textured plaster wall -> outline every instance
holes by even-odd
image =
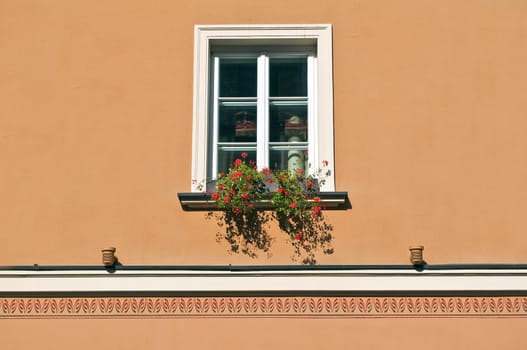
[[[300,0],[282,1],[134,1],[0,0],[0,238],[3,247],[0,265],[52,264],[75,265],[100,264],[100,247],[114,244],[123,264],[290,264],[287,243],[278,236],[273,258],[254,260],[229,255],[214,241],[215,223],[205,221],[203,213],[183,213],[175,194],[190,189],[192,102],[193,28],[194,24],[246,23],[332,23],[334,31],[335,138],[337,189],[350,192],[353,210],[327,214],[335,229],[335,254],[319,261],[332,264],[406,264],[408,244],[423,243],[429,263],[525,262],[527,194],[527,118],[527,65],[527,3],[520,1],[419,1],[324,1]],[[406,349],[414,342],[431,349],[516,349],[523,341],[524,319],[440,318],[381,319],[215,318],[63,320],[0,320],[2,349],[83,349],[105,347],[116,349],[207,348],[381,348]]]
[[[249,2],[220,0],[212,1],[72,1],[0,0],[0,239],[7,248],[0,256],[0,265],[53,264],[100,264],[100,247],[114,244],[123,264],[290,264],[286,238],[277,237],[273,258],[256,260],[226,254],[226,248],[215,242],[216,223],[204,220],[204,213],[183,213],[175,194],[190,189],[192,102],[193,28],[194,24],[333,23],[336,184],[338,190],[349,191],[353,206],[352,211],[327,213],[335,228],[335,254],[319,261],[331,264],[406,264],[408,244],[425,244],[428,263],[525,262],[527,191],[526,85],[527,77],[527,3],[520,1],[281,1]]]
[[[327,319],[308,320],[302,319],[230,319],[177,319],[97,320],[34,320],[24,321],[20,320],[0,321],[3,335],[2,340],[3,348],[13,350],[42,349],[49,345],[56,349],[87,349],[102,348],[125,349],[172,349],[176,348],[209,349],[267,349],[271,348],[284,349],[294,348],[309,349],[327,349],[331,348],[346,349],[407,349],[416,346],[428,349],[519,349],[524,340],[522,334],[525,327],[525,321],[517,319],[508,320],[438,319]]]

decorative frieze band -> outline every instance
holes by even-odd
[[[0,298],[0,318],[62,318],[66,317],[79,318],[114,317],[120,318],[135,317],[268,317],[439,317],[527,317],[527,297],[103,297],[99,298],[67,297],[30,297],[26,298]]]

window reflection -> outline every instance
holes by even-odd
[[[231,104],[224,103],[220,103],[219,110],[219,142],[256,142],[256,103],[254,102],[252,106],[248,104],[240,105],[235,103]]]
[[[270,118],[270,141],[273,142],[298,142],[296,141],[307,142],[307,102],[300,101],[302,102],[285,103],[271,102],[269,110]]]
[[[257,63],[256,59],[240,59],[222,58],[220,61],[220,66],[219,70],[220,76],[219,97],[255,97],[257,94]]]
[[[270,58],[270,71],[269,75],[270,83],[270,97],[285,96],[307,96],[307,58],[303,57],[301,58]]]

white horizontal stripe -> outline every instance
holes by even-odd
[[[364,291],[380,292],[443,291],[527,291],[527,270],[426,270],[421,272],[410,270],[364,270],[296,271],[235,271],[231,272],[221,271],[143,270],[139,271],[119,270],[113,273],[102,271],[0,271],[0,293],[5,292],[220,292],[323,292]]]

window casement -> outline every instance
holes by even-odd
[[[247,160],[254,163],[260,168],[302,170],[314,172],[310,164],[308,155],[314,153],[314,129],[314,72],[316,57],[311,53],[261,52],[256,54],[226,53],[213,53],[212,58],[212,88],[211,139],[209,152],[210,158],[208,174],[225,173],[242,151],[248,154]]]
[[[302,170],[315,174],[325,160],[329,165],[329,170],[322,191],[334,191],[333,163],[333,115],[331,25],[258,25],[253,26],[196,26],[194,96],[192,192],[202,192],[202,183],[215,179],[218,173],[225,172],[241,152],[248,152],[248,161],[254,161],[259,168]]]

